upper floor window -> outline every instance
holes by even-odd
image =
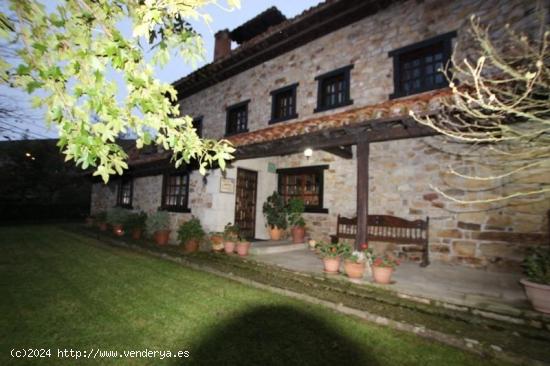
[[[296,108],[296,92],[298,83],[296,83],[291,85],[275,90],[271,92],[272,98],[272,114],[271,118],[270,123],[274,123],[295,118],[297,117]]]
[[[444,87],[448,85],[447,80],[444,75],[440,70],[444,69],[450,59],[452,51],[452,38],[456,36],[456,32],[451,32],[411,45],[390,52],[388,56],[393,57],[394,75],[394,92],[389,98],[396,98]]]
[[[315,78],[318,82],[318,98],[317,107],[314,112],[322,111],[338,107],[352,104],[353,102],[350,98],[350,71],[353,67],[353,65],[349,65],[339,69],[320,75]]]
[[[246,132],[248,131],[247,121],[248,123],[248,106],[249,100],[236,104],[227,108],[226,134],[226,135],[230,135]]]
[[[278,190],[284,199],[286,204],[292,198],[301,199],[304,203],[306,212],[328,213],[327,209],[323,208],[323,194],[324,170],[328,169],[328,165],[322,165],[320,166],[312,166],[296,168],[280,169],[277,170],[278,176]]]
[[[197,135],[201,138],[203,137],[203,117],[201,116],[202,117],[197,117],[193,119],[192,124],[193,126],[196,130]]]
[[[162,209],[170,211],[181,212],[189,212],[188,204],[189,190],[189,175],[186,171],[181,173],[166,173],[163,178],[162,201]]]
[[[132,207],[133,185],[133,179],[121,179],[118,185],[117,196],[117,206],[121,207],[130,208]]]

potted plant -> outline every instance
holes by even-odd
[[[98,226],[99,230],[103,231],[107,231],[108,228],[106,218],[107,218],[107,214],[105,211],[101,211],[96,214],[96,222]]]
[[[111,225],[113,233],[117,236],[121,236],[124,235],[124,230],[123,226],[129,214],[129,210],[118,207],[116,207],[108,210],[106,215],[106,219],[107,223]]]
[[[235,248],[236,242],[239,238],[239,232],[240,230],[238,226],[230,223],[227,223],[224,229],[224,250],[226,254],[231,254],[234,252]]]
[[[274,193],[266,199],[268,200],[263,204],[263,213],[266,219],[268,225],[270,229],[270,236],[272,240],[280,240],[282,236],[283,231],[287,228],[287,223],[286,210],[283,197],[276,192],[272,192]]]
[[[165,245],[169,242],[170,229],[169,231],[170,223],[170,218],[168,212],[164,211],[157,211],[147,216],[146,222],[146,227],[148,234],[152,235],[157,245]]]
[[[545,313],[550,313],[550,249],[545,249],[539,248],[532,251],[532,253],[525,258],[523,265],[527,278],[521,279],[520,282],[524,287],[527,296],[535,310]]]
[[[372,256],[372,250],[368,248],[364,250],[352,250],[351,246],[346,246],[346,249],[343,255],[344,259],[344,268],[346,275],[350,278],[355,279],[359,279],[363,278],[366,268]]]
[[[399,260],[393,256],[389,254],[380,255],[374,256],[372,264],[372,268],[373,278],[376,283],[385,284],[391,284],[391,277],[396,266],[400,264]]]
[[[209,236],[209,240],[211,245],[212,251],[217,252],[223,251],[224,249],[224,234],[219,232],[211,232]]]
[[[236,250],[239,256],[247,256],[249,251],[250,245],[251,245],[250,241],[249,241],[244,238],[240,238],[236,244]]]
[[[295,198],[289,200],[287,207],[288,218],[288,222],[291,227],[291,232],[293,243],[304,243],[305,233],[305,221],[302,215],[305,209],[305,206],[303,200]]]
[[[127,218],[125,223],[125,227],[131,234],[132,239],[137,240],[141,239],[142,234],[145,227],[146,222],[147,218],[147,214],[142,211],[138,213],[134,212],[130,213]]]
[[[338,273],[340,264],[340,260],[342,255],[344,251],[344,246],[339,243],[326,243],[322,242],[317,245],[320,257],[323,259],[325,273],[333,274]]]
[[[191,219],[181,224],[178,230],[178,239],[183,246],[185,253],[192,253],[197,251],[199,247],[199,243],[203,240],[204,236],[206,235],[202,227],[199,219],[193,216]]]

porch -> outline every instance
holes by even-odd
[[[408,262],[402,262],[393,275],[394,284],[390,285],[379,285],[373,283],[371,277],[366,274],[363,280],[357,282],[377,286],[394,291],[403,296],[411,296],[420,300],[425,299],[462,306],[514,314],[531,308],[518,281],[522,276],[518,273],[501,273],[436,262],[425,268],[418,267],[418,263]],[[323,274],[323,263],[316,253],[308,249],[305,244],[294,244],[268,241],[254,242],[251,259],[290,270],[319,276]],[[340,275],[326,275],[330,278],[345,281],[350,281],[343,273],[343,266],[341,266]]]

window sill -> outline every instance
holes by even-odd
[[[115,207],[127,209],[131,209],[130,210],[134,208],[132,207],[134,206],[130,205],[117,204]]]
[[[448,88],[448,85],[443,85],[439,87],[437,87],[424,89],[417,91],[413,93],[406,94],[402,92],[393,93],[389,95],[389,99],[391,100],[408,97],[413,96],[424,93],[437,90]]]
[[[340,104],[332,106],[324,106],[315,108],[313,112],[316,113],[322,112],[346,106],[351,105],[353,104],[353,100],[350,99],[350,100],[344,102]]]
[[[329,212],[329,210],[325,208],[308,208],[306,207],[304,211],[304,213],[317,213],[328,214]]]
[[[166,206],[161,206],[159,209],[159,210],[171,212],[182,213],[191,213],[191,209],[189,208],[182,207]]]
[[[294,119],[298,118],[298,114],[294,114],[287,117],[278,118],[274,119],[270,119],[268,123],[269,124],[273,124],[277,123]]]

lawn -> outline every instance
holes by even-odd
[[[110,247],[92,239],[79,236],[51,226],[24,226],[11,228],[0,227],[1,309],[0,364],[75,364],[75,359],[58,357],[58,348],[95,354],[96,350],[109,351],[137,351],[189,351],[189,357],[144,358],[140,357],[102,358],[78,360],[91,364],[117,364],[248,365],[320,365],[325,364],[370,365],[503,365],[422,338],[367,323],[326,309],[180,266],[176,264],[125,250]],[[51,349],[51,357],[18,359],[10,357],[12,349]]]

